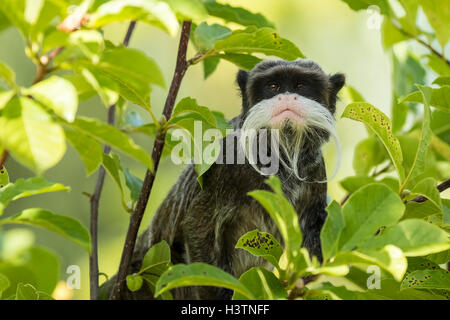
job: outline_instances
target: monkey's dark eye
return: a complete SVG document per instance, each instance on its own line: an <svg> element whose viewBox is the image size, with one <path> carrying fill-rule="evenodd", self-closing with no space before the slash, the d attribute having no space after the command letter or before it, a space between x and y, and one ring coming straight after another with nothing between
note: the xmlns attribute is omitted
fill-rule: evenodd
<svg viewBox="0 0 450 320"><path fill-rule="evenodd" d="M280 87L278 84L279 83L273 82L268 84L268 88L272 91L276 92L277 91L281 88Z"/></svg>
<svg viewBox="0 0 450 320"><path fill-rule="evenodd" d="M296 89L302 89L304 86L302 83L298 82L296 85Z"/></svg>

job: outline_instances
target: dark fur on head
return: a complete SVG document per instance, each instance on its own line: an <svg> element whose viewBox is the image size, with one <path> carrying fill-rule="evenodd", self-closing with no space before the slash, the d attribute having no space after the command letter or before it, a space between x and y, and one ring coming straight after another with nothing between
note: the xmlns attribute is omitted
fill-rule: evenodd
<svg viewBox="0 0 450 320"><path fill-rule="evenodd" d="M325 105L333 115L336 108L337 93L345 85L345 76L339 73L329 76L322 70L318 64L310 60L303 59L299 59L294 61L278 60L267 60L260 63L250 71L239 70L237 77L237 82L240 88L243 101L243 110L245 114L251 106L280 92L286 92L297 93ZM272 81L283 82L279 92L268 92L264 87ZM297 88L298 82L304 86Z"/></svg>
<svg viewBox="0 0 450 320"><path fill-rule="evenodd" d="M280 233L271 217L257 201L247 194L256 189L270 190L265 182L266 178L247 163L224 164L216 163L203 176L203 189L199 186L194 165L188 165L172 188L154 216L151 225L140 238L138 247L135 252L133 268L128 273L138 272L144 255L151 246L163 240L167 241L171 247L172 264L202 262L214 265L238 277L250 268L257 266L269 267L265 260L240 249L235 249L236 242L244 233L257 229L273 234L277 239L281 240ZM250 110L259 106L270 108L271 100L264 105L263 99L271 98L277 102L276 94L294 91L299 95L290 95L313 109L321 109L322 114L335 113L336 94L344 84L344 76L340 74L327 76L315 62L300 59L295 61L271 60L262 62L249 72L239 71L237 80L242 92L243 107L242 113L231 121L236 131L245 123L246 118L258 119L258 113L251 114ZM326 179L325 166L319 144L308 143L308 148L302 148L298 158L298 170L300 175L312 179L308 182L299 180L288 172L281 170L276 174L282 182L283 192L297 212L300 226L303 233L303 246L307 248L310 254L321 258L320 231L326 218L327 192L327 183L317 183ZM231 299L230 290L207 287L186 287L172 291L175 299ZM128 297L137 299L150 298L154 295L144 286L138 292L130 293ZM277 81L277 92L268 92L266 86L271 81ZM325 117L317 117L316 123ZM229 135L223 141L230 141Z"/></svg>

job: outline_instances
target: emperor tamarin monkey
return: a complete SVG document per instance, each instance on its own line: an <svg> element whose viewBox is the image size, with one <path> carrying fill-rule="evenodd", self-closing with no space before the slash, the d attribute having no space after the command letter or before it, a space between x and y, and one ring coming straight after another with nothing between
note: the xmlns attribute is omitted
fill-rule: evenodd
<svg viewBox="0 0 450 320"><path fill-rule="evenodd" d="M284 194L296 209L303 236L303 246L307 248L310 254L321 258L320 231L326 217L327 191L325 166L320 146L332 136L336 138L333 116L338 92L346 82L343 74L328 76L316 63L309 60L299 59L295 61L273 60L262 61L249 72L240 70L237 77L242 97L242 113L231 121L235 130L279 128L280 166L276 175L281 179ZM225 164L215 163L203 177L203 189L199 185L193 164L187 166L157 211L151 225L141 237L135 255L137 262L150 246L163 240L167 241L171 247L173 264L182 263L204 262L221 268L237 277L253 266L264 266L264 260L234 247L237 240L247 232L256 229L273 234L281 240L277 228L269 215L257 201L249 196L248 192L258 189L269 189L265 182L266 177L259 169L257 163L252 165L247 161L242 164ZM192 287L173 290L175 299L226 299L232 297L229 290L210 287ZM141 298L146 295L137 293L133 298ZM232 139L228 135L223 141ZM235 148L240 149L238 142Z"/></svg>

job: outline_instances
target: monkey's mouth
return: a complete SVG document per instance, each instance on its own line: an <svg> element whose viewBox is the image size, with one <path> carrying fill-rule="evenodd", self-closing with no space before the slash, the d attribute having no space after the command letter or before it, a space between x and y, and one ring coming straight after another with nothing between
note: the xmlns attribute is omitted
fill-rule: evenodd
<svg viewBox="0 0 450 320"><path fill-rule="evenodd" d="M294 125L299 126L303 125L305 122L305 115L294 107L287 106L285 107L279 108L273 112L270 122L270 124L274 127L278 127L283 126L286 122L290 122Z"/></svg>

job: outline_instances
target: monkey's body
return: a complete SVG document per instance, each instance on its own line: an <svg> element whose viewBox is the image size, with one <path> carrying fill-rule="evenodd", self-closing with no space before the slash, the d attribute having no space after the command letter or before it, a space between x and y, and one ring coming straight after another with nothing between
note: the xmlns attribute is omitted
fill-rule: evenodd
<svg viewBox="0 0 450 320"><path fill-rule="evenodd" d="M193 165L186 168L160 207L154 218L147 236L148 246L165 239L171 246L173 263L183 263L204 262L218 267L238 277L253 266L265 266L263 259L255 257L243 250L235 248L238 239L247 232L257 229L274 235L281 240L277 227L267 212L256 200L249 196L248 192L259 189L270 190L263 180L267 179L247 164L214 164L203 177L203 188L200 188ZM280 176L285 194L299 214L299 222L304 234L304 245L310 253L319 257L321 254L319 234L326 216L326 184L301 182L281 169ZM299 164L301 173L315 180L325 180L325 168L320 150L311 150L311 152L303 154ZM212 299L231 298L230 291L211 287L187 288L175 291L175 299Z"/></svg>
<svg viewBox="0 0 450 320"><path fill-rule="evenodd" d="M344 75L327 76L313 61L300 59L295 61L270 60L260 63L250 72L240 71L237 80L242 93L243 107L242 114L231 121L235 129L279 127L283 133L287 122L293 131L283 137L288 140L300 132L301 137L292 145L288 142L280 155L280 160L295 165L281 165L276 174L281 180L284 194L296 210L303 235L303 246L307 248L310 254L317 256L321 261L320 231L326 217L327 191L325 166L320 147L329 139L330 134L335 134L333 117L337 93L345 83ZM238 277L253 266L266 266L263 259L255 257L241 249L234 249L238 239L247 232L257 229L272 234L281 241L280 234L270 216L258 202L247 194L251 191L270 188L264 182L266 178L246 160L245 164L226 164L214 163L203 177L203 189L199 185L193 165L189 165L183 172L156 213L151 225L140 238L134 258L133 271L138 270L144 254L153 245L163 240L167 241L171 247L173 264L182 263L204 262L218 267ZM173 290L174 299L230 299L232 294L229 290L212 287L187 287ZM127 298L151 298L151 294L143 288ZM222 160L226 157L227 148L223 148ZM236 143L234 152L240 147ZM224 141L231 138L227 136Z"/></svg>

